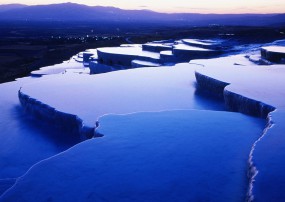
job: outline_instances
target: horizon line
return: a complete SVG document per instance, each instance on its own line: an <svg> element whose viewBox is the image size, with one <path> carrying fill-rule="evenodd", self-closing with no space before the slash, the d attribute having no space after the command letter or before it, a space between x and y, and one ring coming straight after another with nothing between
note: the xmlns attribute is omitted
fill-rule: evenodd
<svg viewBox="0 0 285 202"><path fill-rule="evenodd" d="M130 9L119 7L113 6L95 5L89 5L81 3L67 2L61 2L63 3L37 4L29 4L13 3L9 3L1 4L0 2L0 6L15 5L21 5L29 7L32 6L42 6L57 5L68 4L79 5L88 7L92 8L97 7L102 7L109 8L107 7L114 8L128 11L148 11L157 13L168 14L192 14L211 15L259 15L268 15L273 14L271 15L285 14L285 12L255 12L235 13L237 12L231 13L227 12L223 13L219 12L180 12L167 12L159 11L151 9L145 9L147 8L141 9L138 8Z"/></svg>

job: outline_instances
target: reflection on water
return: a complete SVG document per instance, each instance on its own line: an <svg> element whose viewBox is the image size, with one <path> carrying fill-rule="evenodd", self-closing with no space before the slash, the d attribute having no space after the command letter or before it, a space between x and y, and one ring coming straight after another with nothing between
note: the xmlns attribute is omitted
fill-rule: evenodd
<svg viewBox="0 0 285 202"><path fill-rule="evenodd" d="M44 141L54 145L56 150L60 151L65 150L78 143L80 140L79 136L75 136L75 134L69 134L65 131L60 128L51 125L47 123L40 120L38 120L33 116L25 112L23 108L19 105L18 105L16 106L15 106L13 110L14 110L13 115L17 116L19 129L20 128L24 130L26 130L30 132L30 136L32 134L38 134L42 137L39 137Z"/></svg>
<svg viewBox="0 0 285 202"><path fill-rule="evenodd" d="M0 113L1 111L0 123L0 194L8 188L14 183L14 179L22 175L33 165L42 160L55 155L67 149L80 142L80 138L76 136L56 127L38 120L33 116L26 113L19 103L17 92L23 84L32 80L32 78L26 78L21 80L0 85ZM223 100L212 98L207 93L196 90L195 82L192 82L189 91L189 97L193 97L188 101L192 103L193 108L197 109L206 110L225 111L225 108Z"/></svg>
<svg viewBox="0 0 285 202"><path fill-rule="evenodd" d="M1 113L0 124L0 168L1 166L0 175L0 179L13 178L17 178L23 174L34 164L44 159L52 156L69 148L79 142L79 138L60 129L44 123L25 112L18 102L17 92L23 84L31 81L31 78L26 78L26 80L21 80L0 85L0 91L1 95L0 102L0 109ZM196 92L193 98L195 100L193 106L195 106L199 109L212 110L216 110L220 111L224 110L224 103L220 100L209 99L209 97L200 93ZM196 87L192 86L189 93L193 93Z"/></svg>
<svg viewBox="0 0 285 202"><path fill-rule="evenodd" d="M1 95L0 100L0 113L1 111L0 125L0 179L17 178L23 174L34 164L44 159L52 156L69 148L79 142L79 137L76 137L50 125L45 124L24 112L19 103L17 96L17 92L22 84L21 80L0 85L0 91Z"/></svg>
<svg viewBox="0 0 285 202"><path fill-rule="evenodd" d="M197 84L195 81L193 84L194 89L195 87L194 95L195 101L201 105L205 110L222 111L226 111L225 103L224 102L223 98L221 98L212 94L209 92L198 88Z"/></svg>

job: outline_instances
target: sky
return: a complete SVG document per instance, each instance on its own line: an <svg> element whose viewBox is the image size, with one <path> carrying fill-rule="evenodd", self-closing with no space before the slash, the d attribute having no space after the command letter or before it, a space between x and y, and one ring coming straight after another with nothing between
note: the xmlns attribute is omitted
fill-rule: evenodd
<svg viewBox="0 0 285 202"><path fill-rule="evenodd" d="M69 2L83 4L93 6L99 5L102 6L112 6L124 9L147 9L156 11L161 12L173 13L177 12L198 13L285 13L285 0L69 0ZM0 4L4 4L17 3L31 5L40 5L44 4L63 3L67 1L62 0L51 0L47 1L39 0L0 0Z"/></svg>

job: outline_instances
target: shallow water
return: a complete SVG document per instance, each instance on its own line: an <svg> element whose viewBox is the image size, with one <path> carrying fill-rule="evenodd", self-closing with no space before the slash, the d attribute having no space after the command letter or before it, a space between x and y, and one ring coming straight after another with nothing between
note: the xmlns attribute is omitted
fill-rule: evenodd
<svg viewBox="0 0 285 202"><path fill-rule="evenodd" d="M70 135L59 129L45 124L26 113L20 105L17 95L17 92L22 84L31 81L31 78L26 78L18 81L2 84L0 86L0 112L1 110L0 129L0 179L15 178L23 174L34 164L43 159L47 158L67 149L68 148L79 142L79 138L70 136Z"/></svg>
<svg viewBox="0 0 285 202"><path fill-rule="evenodd" d="M99 119L99 127L96 132L105 135L101 138L95 138L79 144L67 151L34 166L4 195L0 197L0 201L15 201L19 198L23 201L145 201L245 201L248 182L246 175L248 155L254 142L261 134L263 125L261 119L246 116L241 114L217 111L185 110L173 111L139 113L124 115L108 115Z"/></svg>
<svg viewBox="0 0 285 202"><path fill-rule="evenodd" d="M1 84L0 85L0 109L1 113L0 126L0 160L0 179L12 178L16 178L23 174L34 164L43 159L47 158L67 149L79 142L79 138L66 133L60 129L51 126L43 123L24 111L19 102L17 94L18 91L22 85L36 80L40 80L42 78L24 78L17 81ZM193 99L209 110L224 110L224 106L222 102L217 100L210 100L205 96L193 95ZM189 86L189 88L195 88L194 84ZM189 93L194 92L194 91L189 91Z"/></svg>
<svg viewBox="0 0 285 202"><path fill-rule="evenodd" d="M35 164L42 160L53 156L71 147L80 142L79 137L76 137L60 129L44 123L25 112L21 106L18 99L18 91L22 85L34 81L39 81L46 78L33 78L29 77L8 83L0 84L0 110L1 114L0 121L0 188L0 194L10 187L14 182L14 180L25 173ZM213 99L206 94L196 91L194 72L193 75L189 75L189 83L187 73L187 82L183 83L185 90L188 99L183 101L180 97L173 97L172 100L179 100L179 102L186 102L185 106L195 109L204 110L224 111L225 109L224 104L222 100ZM128 110L132 109L129 103L122 103ZM263 128L263 120L260 120L260 127ZM104 107L108 100L103 99ZM159 93L160 88L157 88L157 92ZM76 99L82 100L82 98L78 97ZM174 84L176 82L174 78L173 80ZM178 74L177 78L180 78ZM120 78L124 80L126 78ZM41 90L42 85L39 89ZM159 104L159 99L157 101Z"/></svg>

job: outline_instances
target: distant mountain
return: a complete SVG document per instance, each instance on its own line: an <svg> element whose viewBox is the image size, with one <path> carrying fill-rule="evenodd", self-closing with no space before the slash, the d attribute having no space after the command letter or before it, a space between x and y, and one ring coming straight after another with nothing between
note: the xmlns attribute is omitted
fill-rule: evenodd
<svg viewBox="0 0 285 202"><path fill-rule="evenodd" d="M27 5L19 4L8 4L4 5L0 5L0 12L3 12L15 9L27 7Z"/></svg>
<svg viewBox="0 0 285 202"><path fill-rule="evenodd" d="M104 7L98 6L92 7L84 5L77 4L71 3L64 3L62 4L41 5L35 6L30 6L21 8L17 8L9 10L5 12L0 13L0 20L28 20L32 21L41 20L66 21L71 21L78 20L76 21L96 20L94 21L103 20L119 20L138 19L139 15L149 13L146 11L136 11L122 10L117 8L111 7ZM155 13L150 11L149 12Z"/></svg>
<svg viewBox="0 0 285 202"><path fill-rule="evenodd" d="M184 25L203 26L211 24L228 25L248 25L252 26L271 25L285 25L285 14L202 14L188 13L168 14L155 12L148 10L124 10L113 7L89 6L71 3L64 3L62 4L41 5L35 6L28 6L16 4L10 5L4 5L0 6L0 20L6 20L45 21L86 21L103 22L107 21L112 22L131 22L166 23Z"/></svg>

